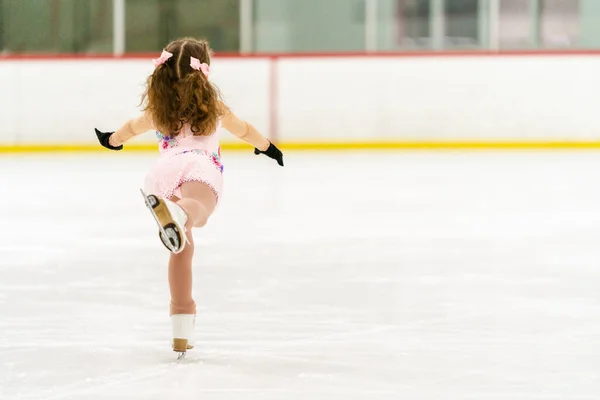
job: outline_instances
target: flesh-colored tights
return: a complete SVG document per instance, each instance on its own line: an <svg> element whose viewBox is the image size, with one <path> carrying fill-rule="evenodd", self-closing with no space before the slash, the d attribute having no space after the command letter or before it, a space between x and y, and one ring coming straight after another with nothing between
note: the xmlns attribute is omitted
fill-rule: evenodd
<svg viewBox="0 0 600 400"><path fill-rule="evenodd" d="M189 242L181 253L177 254L171 253L168 268L168 274L171 298L170 309L170 314L196 314L196 306L192 296L192 261L194 253L194 244L191 229L196 228L203 227L214 210L216 206L216 196L210 187L200 182L187 182L182 185L180 189L182 198L172 197L170 200L175 202L184 209L188 216L188 221L186 225L186 232Z"/></svg>

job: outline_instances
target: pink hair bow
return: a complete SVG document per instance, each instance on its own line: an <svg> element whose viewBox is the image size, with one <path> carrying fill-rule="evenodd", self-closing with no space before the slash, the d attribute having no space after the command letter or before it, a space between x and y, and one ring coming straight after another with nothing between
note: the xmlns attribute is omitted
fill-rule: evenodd
<svg viewBox="0 0 600 400"><path fill-rule="evenodd" d="M154 64L156 67L164 63L170 58L174 55L173 54L164 50L163 50L160 57L156 59L153 60Z"/></svg>
<svg viewBox="0 0 600 400"><path fill-rule="evenodd" d="M210 67L208 64L204 63L200 63L200 60L196 58L192 57L190 57L191 61L190 60L190 65L193 69L198 70L200 70L208 77L210 71Z"/></svg>

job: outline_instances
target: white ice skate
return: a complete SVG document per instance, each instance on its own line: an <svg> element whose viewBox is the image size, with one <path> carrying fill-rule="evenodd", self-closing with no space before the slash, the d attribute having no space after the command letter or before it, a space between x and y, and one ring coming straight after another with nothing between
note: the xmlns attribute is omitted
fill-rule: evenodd
<svg viewBox="0 0 600 400"><path fill-rule="evenodd" d="M171 316L172 322L173 350L180 353L177 360L179 360L185 357L186 351L193 348L193 337L195 325L195 314L174 314Z"/></svg>
<svg viewBox="0 0 600 400"><path fill-rule="evenodd" d="M183 250L188 239L186 234L185 227L188 218L186 213L180 206L173 202L164 198L153 195L147 195L141 190L145 200L146 205L151 212L159 228L159 236L162 242L168 250L175 254L179 253Z"/></svg>

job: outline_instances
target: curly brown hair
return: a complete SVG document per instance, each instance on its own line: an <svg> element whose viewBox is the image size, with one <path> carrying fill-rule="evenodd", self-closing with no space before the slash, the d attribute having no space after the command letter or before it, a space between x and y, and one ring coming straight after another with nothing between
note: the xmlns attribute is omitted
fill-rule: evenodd
<svg viewBox="0 0 600 400"><path fill-rule="evenodd" d="M211 49L206 41L202 41L191 38L182 38L168 44L164 49L174 55L164 63L156 67L153 73L148 77L146 89L141 102L146 104L144 110L150 114L157 129L164 134L171 136L177 136L185 124L189 124L194 135L210 135L215 129L219 119L224 113L220 92L216 86L209 82L208 77L201 71L193 69L190 65L190 56L199 59L200 63L210 64Z"/></svg>

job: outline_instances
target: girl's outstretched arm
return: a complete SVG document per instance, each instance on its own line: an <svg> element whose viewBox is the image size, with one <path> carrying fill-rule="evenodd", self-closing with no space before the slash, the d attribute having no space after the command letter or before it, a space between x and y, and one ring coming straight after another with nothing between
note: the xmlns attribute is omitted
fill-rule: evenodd
<svg viewBox="0 0 600 400"><path fill-rule="evenodd" d="M143 133L152 129L153 125L151 118L145 113L135 118L129 120L120 128L116 132L110 136L109 143L112 147L117 147L123 144L132 138Z"/></svg>
<svg viewBox="0 0 600 400"><path fill-rule="evenodd" d="M225 113L222 118L222 126L227 130L239 138L245 141L261 151L266 151L271 142L258 132L258 130L246 121L240 119L228 108L224 105Z"/></svg>
<svg viewBox="0 0 600 400"><path fill-rule="evenodd" d="M254 146L255 148L255 154L263 154L277 161L280 166L284 166L282 152L266 138L259 133L258 130L246 121L242 120L235 115L230 109L223 105L225 111L221 121L224 128L232 133L239 138Z"/></svg>
<svg viewBox="0 0 600 400"><path fill-rule="evenodd" d="M145 113L135 118L127 121L120 129L115 132L102 132L96 129L96 135L101 145L112 150L120 150L123 148L123 144L130 139L153 128L154 126L151 118Z"/></svg>

